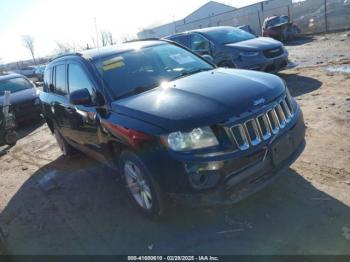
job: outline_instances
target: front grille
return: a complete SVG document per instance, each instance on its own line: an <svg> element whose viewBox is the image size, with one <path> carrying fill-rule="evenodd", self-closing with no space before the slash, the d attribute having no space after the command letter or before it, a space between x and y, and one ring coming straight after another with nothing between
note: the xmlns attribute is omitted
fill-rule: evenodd
<svg viewBox="0 0 350 262"><path fill-rule="evenodd" d="M272 58L277 57L283 54L283 48L281 47L279 47L277 48L265 50L264 49L263 53L266 58Z"/></svg>
<svg viewBox="0 0 350 262"><path fill-rule="evenodd" d="M276 134L288 124L291 120L294 114L292 109L291 104L287 96L283 97L276 105L265 112L240 124L235 125L227 128L229 132L230 136L237 147L241 150L247 150L250 146L254 146L260 144L264 140L268 140L271 136Z"/></svg>

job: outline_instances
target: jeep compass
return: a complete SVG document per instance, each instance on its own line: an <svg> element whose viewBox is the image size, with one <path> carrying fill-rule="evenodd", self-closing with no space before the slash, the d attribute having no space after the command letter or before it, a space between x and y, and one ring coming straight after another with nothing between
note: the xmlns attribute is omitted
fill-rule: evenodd
<svg viewBox="0 0 350 262"><path fill-rule="evenodd" d="M132 202L145 214L152 217L162 214L169 200L198 206L234 203L267 185L282 173L293 163L303 150L305 128L300 107L290 95L284 81L277 76L260 72L236 69L219 68L184 47L165 40L146 40L133 42L60 56L52 60L46 68L44 76L44 91L40 96L46 121L65 156L77 149L106 164L120 174Z"/></svg>

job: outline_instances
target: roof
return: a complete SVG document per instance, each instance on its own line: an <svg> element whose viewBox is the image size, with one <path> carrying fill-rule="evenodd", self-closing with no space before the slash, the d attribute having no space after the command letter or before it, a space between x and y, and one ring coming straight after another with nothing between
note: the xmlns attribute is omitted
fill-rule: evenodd
<svg viewBox="0 0 350 262"><path fill-rule="evenodd" d="M217 26L215 27L209 27L200 29L196 29L183 32L172 35L171 35L164 37L166 39L176 36L182 35L194 32L207 33L205 32L215 31L219 29L226 29L233 28L233 26Z"/></svg>
<svg viewBox="0 0 350 262"><path fill-rule="evenodd" d="M84 57L85 59L92 60L96 60L100 58L106 57L120 53L121 53L138 49L159 44L164 43L164 41L151 39L152 40L146 40L134 41L120 44L116 45L97 48L86 50L76 53L72 53L60 56L53 59L54 60L70 56L74 56L78 55Z"/></svg>
<svg viewBox="0 0 350 262"><path fill-rule="evenodd" d="M20 77L24 77L23 75L15 73L9 73L11 74L0 75L0 81L11 79Z"/></svg>

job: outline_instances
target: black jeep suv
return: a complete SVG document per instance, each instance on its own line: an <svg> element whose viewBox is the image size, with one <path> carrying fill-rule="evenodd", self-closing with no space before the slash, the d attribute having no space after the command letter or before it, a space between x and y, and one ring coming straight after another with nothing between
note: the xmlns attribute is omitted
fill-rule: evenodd
<svg viewBox="0 0 350 262"><path fill-rule="evenodd" d="M70 154L74 148L84 152L118 171L125 183L132 201L146 214L153 216L162 214L167 198L196 205L224 204L233 203L258 190L270 182L293 163L303 150L305 130L302 113L295 100L291 97L285 84L279 77L265 73L235 69L217 68L194 53L174 43L170 43L165 40L146 40L61 56L53 60L46 68L44 78L44 91L41 96L44 114L48 125L55 136L64 155Z"/></svg>

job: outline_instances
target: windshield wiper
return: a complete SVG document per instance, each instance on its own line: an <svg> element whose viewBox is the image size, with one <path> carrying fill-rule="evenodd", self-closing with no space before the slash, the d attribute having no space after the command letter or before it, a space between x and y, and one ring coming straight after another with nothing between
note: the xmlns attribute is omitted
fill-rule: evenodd
<svg viewBox="0 0 350 262"><path fill-rule="evenodd" d="M200 72L213 70L213 68L200 68L198 69L186 71L183 71L177 76L171 79L171 81L172 81L179 78L186 76L195 74Z"/></svg>
<svg viewBox="0 0 350 262"><path fill-rule="evenodd" d="M152 89L160 85L158 84L160 83L154 83L154 84L147 86L140 86L133 88L122 94L115 97L115 99L119 99L132 95L138 94Z"/></svg>

